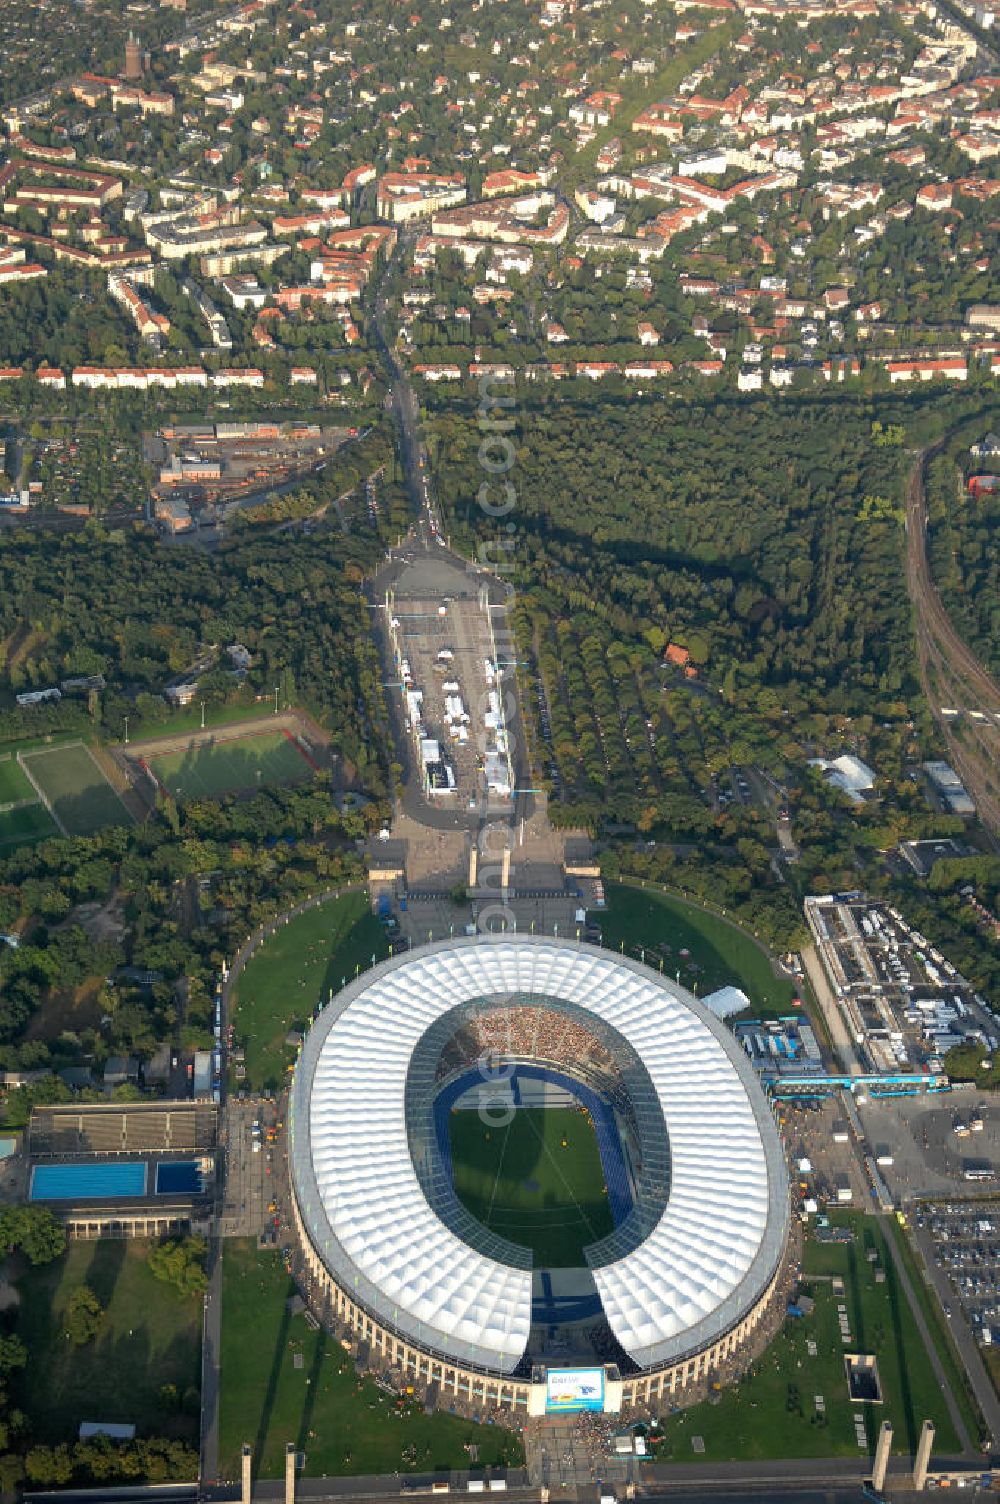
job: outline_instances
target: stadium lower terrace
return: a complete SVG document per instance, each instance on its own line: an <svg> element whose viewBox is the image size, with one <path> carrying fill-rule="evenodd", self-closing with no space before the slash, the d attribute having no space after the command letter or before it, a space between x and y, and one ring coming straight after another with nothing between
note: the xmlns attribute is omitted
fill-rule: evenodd
<svg viewBox="0 0 1000 1504"><path fill-rule="evenodd" d="M296 1068L290 1114L293 1205L301 1249L319 1314L353 1338L365 1365L473 1406L509 1406L534 1414L574 1408L627 1409L682 1395L732 1363L758 1327L782 1275L788 1228L787 1186L781 1149L767 1102L742 1051L725 1027L689 994L638 964L573 942L498 935L448 941L387 961L341 992L313 1025ZM573 1262L538 1256L546 1241L513 1236L535 1207L558 1219L559 1184L593 1238L572 1249ZM538 1179L519 1161L504 1174L507 1126L517 1120L530 1159L532 1122L518 1113L558 1110L569 1127L554 1151L538 1132ZM483 1162L471 1168L485 1186L482 1221L456 1194L451 1133L458 1119ZM591 1135L586 1184L567 1175L577 1143ZM494 1201L507 1197L518 1209L513 1222L493 1218Z"/></svg>

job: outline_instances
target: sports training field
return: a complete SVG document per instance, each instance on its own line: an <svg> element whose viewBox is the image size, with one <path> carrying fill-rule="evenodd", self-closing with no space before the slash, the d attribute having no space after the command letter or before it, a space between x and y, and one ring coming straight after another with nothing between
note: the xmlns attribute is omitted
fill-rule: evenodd
<svg viewBox="0 0 1000 1504"><path fill-rule="evenodd" d="M262 786L301 781L311 776L312 769L297 745L280 731L245 734L223 740L194 739L184 747L148 757L148 764L161 783L178 799L214 797Z"/></svg>
<svg viewBox="0 0 1000 1504"><path fill-rule="evenodd" d="M133 823L130 814L109 782L88 747L80 741L47 748L41 747L22 753L22 767L47 801L59 825L70 835L88 835L107 825Z"/></svg>
<svg viewBox="0 0 1000 1504"><path fill-rule="evenodd" d="M37 800L33 803L18 806L0 813L0 854L22 844L27 844L59 834L57 826L43 804Z"/></svg>
<svg viewBox="0 0 1000 1504"><path fill-rule="evenodd" d="M37 796L29 780L17 761L13 751L0 755L0 806L21 801L34 801Z"/></svg>
<svg viewBox="0 0 1000 1504"><path fill-rule="evenodd" d="M455 1192L468 1210L491 1230L532 1250L537 1267L579 1267L585 1264L581 1249L614 1230L595 1132L589 1114L572 1108L519 1108L507 1127L488 1126L473 1109L452 1112L449 1123Z"/></svg>
<svg viewBox="0 0 1000 1504"><path fill-rule="evenodd" d="M56 825L16 758L15 750L0 754L0 854L21 845L58 833Z"/></svg>

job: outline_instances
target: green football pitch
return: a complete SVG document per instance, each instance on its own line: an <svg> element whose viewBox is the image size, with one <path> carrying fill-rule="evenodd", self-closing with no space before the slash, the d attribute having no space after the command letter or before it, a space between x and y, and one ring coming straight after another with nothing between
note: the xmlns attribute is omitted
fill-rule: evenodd
<svg viewBox="0 0 1000 1504"><path fill-rule="evenodd" d="M46 808L40 801L30 804L24 804L0 813L0 854L5 854L11 848L59 834L58 828Z"/></svg>
<svg viewBox="0 0 1000 1504"><path fill-rule="evenodd" d="M230 738L223 741L195 740L177 751L158 754L148 759L150 767L160 781L176 798L193 799L234 793L260 786L291 783L308 778L311 773L309 763L294 743L281 731Z"/></svg>
<svg viewBox="0 0 1000 1504"><path fill-rule="evenodd" d="M88 747L82 741L35 749L22 753L22 765L46 798L57 820L68 835L88 835L107 825L130 825L133 818L111 785Z"/></svg>
<svg viewBox="0 0 1000 1504"><path fill-rule="evenodd" d="M614 1230L595 1131L589 1114L578 1108L519 1108L507 1126L490 1126L473 1110L452 1111L449 1125L455 1192L468 1210L490 1230L533 1251L535 1267L584 1267L583 1248Z"/></svg>
<svg viewBox="0 0 1000 1504"><path fill-rule="evenodd" d="M6 753L0 757L0 806L18 802L34 802L38 797L28 778L12 753Z"/></svg>

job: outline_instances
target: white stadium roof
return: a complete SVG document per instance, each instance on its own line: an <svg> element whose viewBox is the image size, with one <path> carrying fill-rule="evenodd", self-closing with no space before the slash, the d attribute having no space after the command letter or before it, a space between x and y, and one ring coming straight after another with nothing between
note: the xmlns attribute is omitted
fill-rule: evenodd
<svg viewBox="0 0 1000 1504"><path fill-rule="evenodd" d="M492 1370L510 1373L524 1353L531 1323L531 1270L511 1267L472 1248L446 1226L426 1200L411 1159L405 1110L407 1070L421 1037L438 1018L462 1003L494 999L503 1004L551 999L575 1005L618 1031L642 1060L656 1092L670 1140L670 1185L666 1208L647 1238L625 1256L592 1271L610 1327L625 1350L641 1366L660 1365L699 1349L732 1326L761 1297L780 1259L788 1216L784 1161L769 1109L747 1059L720 1021L684 990L627 958L573 942L526 936L477 936L442 942L385 962L342 991L310 1029L296 1072L291 1115L294 1178L300 1210L315 1247L343 1288L387 1324L419 1345Z"/></svg>

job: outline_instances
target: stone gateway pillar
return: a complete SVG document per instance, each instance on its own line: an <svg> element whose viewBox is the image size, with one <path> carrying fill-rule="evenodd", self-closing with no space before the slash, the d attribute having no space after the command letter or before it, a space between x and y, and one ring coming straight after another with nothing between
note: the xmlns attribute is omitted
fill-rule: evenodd
<svg viewBox="0 0 1000 1504"><path fill-rule="evenodd" d="M930 1420L924 1420L918 1444L913 1473L913 1488L919 1491L925 1488L928 1469L935 1433L934 1423Z"/></svg>
<svg viewBox="0 0 1000 1504"><path fill-rule="evenodd" d="M888 1462L891 1450L893 1431L892 1423L886 1420L882 1422L879 1434L873 1466L872 1481L872 1487L874 1491L881 1492L884 1486Z"/></svg>

